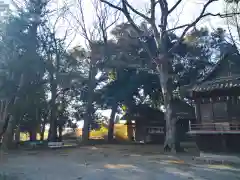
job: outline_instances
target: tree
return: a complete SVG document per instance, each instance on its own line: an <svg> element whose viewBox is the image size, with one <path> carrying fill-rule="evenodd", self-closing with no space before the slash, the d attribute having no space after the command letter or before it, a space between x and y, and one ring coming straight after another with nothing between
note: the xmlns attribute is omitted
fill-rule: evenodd
<svg viewBox="0 0 240 180"><path fill-rule="evenodd" d="M1 81L1 87L2 103L2 117L4 116L6 120L4 124L5 140L12 143L13 131L26 131L30 133L30 140L35 140L37 132L41 129L42 140L46 123L51 121L54 132L51 139L56 141L57 127L61 123L55 122L58 120L62 122L57 116L63 116L62 113L58 113L57 104L63 96L68 99L73 90L72 85L77 83L82 74L78 70L78 64L70 55L66 50L64 39L56 38L56 33L54 28L48 24L47 20L49 12L46 8L48 1L33 1L29 0L24 2L24 9L19 7L15 14L10 16L1 32L1 74L2 72ZM49 86L53 95L55 93L50 104L47 100L47 95L49 91ZM50 110L50 121L46 121ZM9 138L6 137L8 133ZM64 105L64 111L66 109Z"/></svg>
<svg viewBox="0 0 240 180"><path fill-rule="evenodd" d="M119 106L124 105L130 108L135 104L144 103L148 103L156 108L162 106L162 97L159 91L161 87L156 74L151 74L151 72L145 71L140 71L134 67L130 68L125 64L130 63L139 63L139 65L143 65L146 60L141 52L142 47L139 44L137 40L129 37L127 31L128 27L126 24L122 24L115 27L112 31L115 41L111 46L111 56L115 56L114 60L106 61L104 65L106 67L110 66L114 67L109 74L109 80L110 82L97 92L98 99L96 104L100 104L100 107L109 108L114 107L114 104ZM205 70L207 66L211 65L209 58L210 53L208 52L210 48L207 42L202 42L202 39L210 39L210 35L204 32L208 30L204 30L199 30L199 33L195 32L196 30L187 35L189 40L184 42L177 49L173 64L174 74L174 90L178 90L179 87L196 81L201 72ZM112 108L112 112L109 120L113 126L114 122L114 119L117 109L116 108ZM172 35L175 39L179 37ZM110 139L113 132L110 132ZM139 93L141 89L142 93ZM211 43L215 45L212 41Z"/></svg>
<svg viewBox="0 0 240 180"><path fill-rule="evenodd" d="M49 119L50 125L49 136L49 140L54 141L58 140L57 129L59 129L59 135L61 136L63 125L67 122L66 118L66 110L70 105L70 103L73 99L76 94L77 89L81 83L85 78L85 72L82 72L82 61L73 56L76 52L68 52L65 43L65 39L57 38L56 34L56 30L47 26L42 26L40 37L41 41L41 47L43 58L45 64L46 70L46 81L49 85L49 91L51 95L51 98L49 102L50 114Z"/></svg>
<svg viewBox="0 0 240 180"><path fill-rule="evenodd" d="M94 114L93 100L93 96L96 83L96 76L100 68L99 65L102 60L108 58L108 50L107 52L108 46L108 31L111 26L117 21L117 17L116 12L112 12L107 6L102 4L97 0L92 0L93 8L94 12L92 13L96 16L96 20L93 21L91 29L87 27L86 20L87 20L84 13L84 1L78 0L76 4L77 9L74 11L78 13L77 14L70 11L71 17L76 20L77 25L77 29L81 36L86 40L89 54L88 58L89 62L89 66L87 88L87 100L86 111L84 120L83 137L83 141L87 142L89 138L89 131L90 125L94 120L93 114ZM112 20L110 20L109 15L112 14L115 18Z"/></svg>
<svg viewBox="0 0 240 180"><path fill-rule="evenodd" d="M6 133L2 136L4 136L3 140L7 147L9 143L9 146L13 141L13 135L14 131L19 124L18 118L14 116L14 111L15 107L19 103L19 99L22 99L25 95L23 90L23 86L29 87L36 83L39 79L43 73L38 56L37 51L38 46L36 34L39 23L40 23L38 17L40 17L42 12L42 8L46 4L39 1L35 2L30 1L26 3L26 11L18 11L16 16L10 16L5 25L2 36L2 59L1 68L7 74L1 82L4 87L9 87L9 82L11 86L15 86L15 92L4 98L10 99L11 104L11 108L7 110L9 115L8 123L6 125ZM13 54L10 56L6 53ZM5 88L3 91L9 88Z"/></svg>
<svg viewBox="0 0 240 180"><path fill-rule="evenodd" d="M164 143L165 150L171 150L176 151L175 147L176 143L175 133L176 117L173 117L172 112L171 104L172 94L172 78L171 71L173 57L173 53L175 49L183 40L189 30L196 26L198 22L207 16L211 16L226 17L230 14L221 14L219 13L215 14L206 12L207 7L211 4L219 0L208 0L203 6L199 16L192 22L188 23L173 28L169 28L168 16L182 3L182 0L178 0L173 6L169 8L167 0L163 0L159 1L151 0L148 7L150 7L149 12L150 16L139 11L135 8L126 0L121 0L119 4L115 5L106 0L99 0L102 2L119 11L123 13L126 18L137 34L139 38L142 38L145 42L141 41L144 48L148 55L150 60L149 64L155 64L150 68L158 74L164 101L164 105L166 110L165 114L166 124L166 130L165 145ZM149 49L145 44L146 40L144 33L141 29L135 22L133 19L132 14L134 14L140 17L151 26L152 34L152 41L155 45L155 50ZM179 29L183 30L179 38L175 43L170 41L169 33ZM159 6L161 11L160 23L159 26L156 22L156 16L157 6ZM121 6L118 5L121 4Z"/></svg>
<svg viewBox="0 0 240 180"><path fill-rule="evenodd" d="M229 42L233 44L236 48L239 46L240 36L239 18L239 14L236 13L239 11L239 1L228 1L225 3L225 7L224 11L227 13L231 13L234 14L233 16L229 17L226 19L226 23L228 28L229 38Z"/></svg>

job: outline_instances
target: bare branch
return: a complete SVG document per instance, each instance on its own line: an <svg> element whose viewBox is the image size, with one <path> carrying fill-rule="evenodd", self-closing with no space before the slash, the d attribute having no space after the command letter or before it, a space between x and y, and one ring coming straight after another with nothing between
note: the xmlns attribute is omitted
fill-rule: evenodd
<svg viewBox="0 0 240 180"><path fill-rule="evenodd" d="M182 1L183 0L179 0L172 6L174 7L170 8L170 11L169 9L168 14L172 13L178 6Z"/></svg>
<svg viewBox="0 0 240 180"><path fill-rule="evenodd" d="M235 15L239 15L240 13L240 12L236 12L234 13L228 13L224 14L218 13L214 14L212 13L207 13L203 15L203 17L210 16L218 17L223 18L231 17Z"/></svg>
<svg viewBox="0 0 240 180"><path fill-rule="evenodd" d="M152 19L148 17L142 13L138 11L129 4L127 0L123 0L127 7L133 12L141 17L148 22L152 21L150 20ZM153 1L155 0L150 0ZM154 7L153 9L155 9Z"/></svg>
<svg viewBox="0 0 240 180"><path fill-rule="evenodd" d="M78 21L82 31L84 34L85 39L88 41L89 45L91 44L91 41L88 35L85 21L84 12L82 2L81 0L77 1L79 2L80 14L81 21Z"/></svg>
<svg viewBox="0 0 240 180"><path fill-rule="evenodd" d="M212 3L216 1L219 1L217 0L208 0L208 2L204 5L202 10L200 14L195 20L195 21L188 25L185 29L180 37L180 42L186 34L190 28L194 27L202 18L206 16L205 13L208 6ZM209 14L210 16L210 13Z"/></svg>
<svg viewBox="0 0 240 180"><path fill-rule="evenodd" d="M183 27L186 27L181 35L179 39L174 45L168 52L169 53L170 53L182 42L184 37L188 31L190 29L196 25L202 18L207 16L209 16L205 14L207 7L212 3L216 1L219 1L217 0L208 0L208 2L204 5L202 10L199 16L191 23L187 25L183 25ZM209 14L210 16L210 13L206 13Z"/></svg>
<svg viewBox="0 0 240 180"><path fill-rule="evenodd" d="M177 26L179 23L182 12L183 13L185 6L186 2L185 2L182 7L180 13L177 14L176 22L173 24L176 24L172 27L177 27Z"/></svg>
<svg viewBox="0 0 240 180"><path fill-rule="evenodd" d="M228 13L224 14L218 13L215 14L211 13L207 13L201 16L200 20L201 20L206 17L211 16L218 17L222 18L231 17L235 15L239 15L240 13L240 12L236 13ZM188 27L189 26L193 27L192 24L195 23L196 19L194 22L186 24L181 25L167 30L168 32L184 28L184 27ZM195 26L197 24L196 22Z"/></svg>
<svg viewBox="0 0 240 180"><path fill-rule="evenodd" d="M110 6L111 7L120 11L123 12L123 9L121 7L114 5L111 3L105 0L99 0L102 2Z"/></svg>
<svg viewBox="0 0 240 180"><path fill-rule="evenodd" d="M151 6L150 11L151 19L150 17L151 22L154 22L155 20L155 8L156 4L155 0L151 0Z"/></svg>
<svg viewBox="0 0 240 180"><path fill-rule="evenodd" d="M162 13L161 16L161 24L158 26L161 28L162 32L162 35L163 37L167 27L168 9L168 4L166 0L160 0L159 3L160 3L161 13Z"/></svg>
<svg viewBox="0 0 240 180"><path fill-rule="evenodd" d="M167 30L167 32L173 31L176 30L181 29L190 25L191 24L183 24L185 25L181 25Z"/></svg>
<svg viewBox="0 0 240 180"><path fill-rule="evenodd" d="M125 2L126 2L126 0L122 0L122 4L123 8L122 7L123 10L122 11L130 24L132 25L135 30L139 35L143 33L133 20L130 15L129 10L128 12L127 6Z"/></svg>
<svg viewBox="0 0 240 180"><path fill-rule="evenodd" d="M107 30L119 20L120 14L118 10L116 10L112 13L113 12L109 11L109 6L100 2L99 0L95 0L94 2L93 0L93 4L95 11L97 19L96 26L98 27L96 27L99 33L102 37L105 44L107 44ZM115 18L109 23L108 25L109 18ZM101 6L104 5L103 7Z"/></svg>
<svg viewBox="0 0 240 180"><path fill-rule="evenodd" d="M111 3L105 0L99 0L102 2L108 5L113 8L118 10L124 14L128 21L133 27L134 29L138 34L142 34L142 32L138 26L136 24L130 15L130 14L127 7L128 7L126 3L126 0L121 0L122 4L122 8L118 6L114 5Z"/></svg>

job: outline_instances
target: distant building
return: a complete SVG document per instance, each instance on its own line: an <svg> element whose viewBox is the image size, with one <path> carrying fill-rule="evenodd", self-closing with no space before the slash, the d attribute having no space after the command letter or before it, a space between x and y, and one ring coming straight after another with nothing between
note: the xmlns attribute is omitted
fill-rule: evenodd
<svg viewBox="0 0 240 180"><path fill-rule="evenodd" d="M132 128L133 128L133 132L132 137L135 141L140 142L142 142L163 143L165 135L165 124L164 113L161 111L157 109L152 108L145 104L141 104L143 105L138 105L129 109L126 114L122 117L122 120L126 120L128 125ZM179 135L180 140L184 140L186 132L188 132L189 124L190 120L193 124L195 121L195 115L194 108L185 102L179 99L173 99L172 101L173 105L172 110L173 108L173 116L177 118L176 127L177 125L177 132ZM129 129L129 134L131 134L131 129Z"/></svg>

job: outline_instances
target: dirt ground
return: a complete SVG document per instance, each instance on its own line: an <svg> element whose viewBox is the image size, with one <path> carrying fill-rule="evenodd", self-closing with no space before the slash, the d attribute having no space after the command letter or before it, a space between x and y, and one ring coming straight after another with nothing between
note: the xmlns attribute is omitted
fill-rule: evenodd
<svg viewBox="0 0 240 180"><path fill-rule="evenodd" d="M162 179L165 180L182 180L186 179L203 180L224 180L228 179L235 180L240 179L240 168L230 167L232 166L197 164L193 161L190 156L185 156L177 157L168 155L164 155L161 151L162 147L158 146L148 145L99 145L95 146L89 146L65 149L38 151L29 151L13 152L1 156L0 167L0 179L9 180L84 180L130 180L156 180ZM2 176L9 177L5 179L1 177Z"/></svg>

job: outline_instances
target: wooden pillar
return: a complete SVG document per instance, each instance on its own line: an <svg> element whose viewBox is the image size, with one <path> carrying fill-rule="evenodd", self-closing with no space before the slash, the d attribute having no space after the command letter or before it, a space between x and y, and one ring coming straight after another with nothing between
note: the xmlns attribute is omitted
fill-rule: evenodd
<svg viewBox="0 0 240 180"><path fill-rule="evenodd" d="M228 96L227 103L227 120L228 122L232 122L231 114L229 113L232 111L229 111L232 105L233 99L231 98L233 98L231 95L229 98Z"/></svg>
<svg viewBox="0 0 240 180"><path fill-rule="evenodd" d="M214 124L216 122L215 119L214 105L213 103L214 103L211 99L210 103L211 103L212 116L212 120L211 120Z"/></svg>
<svg viewBox="0 0 240 180"><path fill-rule="evenodd" d="M132 141L133 139L133 133L132 120L127 120L127 134L128 140Z"/></svg>
<svg viewBox="0 0 240 180"><path fill-rule="evenodd" d="M223 152L226 152L227 150L227 141L226 134L222 134L221 137L221 143Z"/></svg>
<svg viewBox="0 0 240 180"><path fill-rule="evenodd" d="M200 107L200 103L201 103L200 99L196 99L195 102L195 109L196 123L201 123L201 118Z"/></svg>

